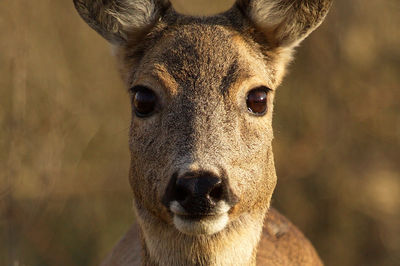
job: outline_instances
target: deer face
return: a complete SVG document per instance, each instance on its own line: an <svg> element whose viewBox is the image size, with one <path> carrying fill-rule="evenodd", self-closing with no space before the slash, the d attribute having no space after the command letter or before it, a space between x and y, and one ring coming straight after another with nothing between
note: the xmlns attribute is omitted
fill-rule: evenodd
<svg viewBox="0 0 400 266"><path fill-rule="evenodd" d="M266 59L251 40L246 40L240 33L225 26L189 22L188 24L178 25L166 30L142 59L131 78L132 118L130 145L132 155L131 182L137 200L147 209L167 222L172 220L179 230L186 233L214 233L222 229L230 219L250 210L267 207L276 181L273 165L271 142L273 137L272 128L273 90L276 86L277 67L272 59Z"/></svg>
<svg viewBox="0 0 400 266"><path fill-rule="evenodd" d="M274 93L281 80L292 49L322 21L330 2L315 1L311 4L289 5L279 1L240 1L230 11L214 17L198 18L178 15L163 1L138 1L110 1L107 11L101 1L91 10L84 1L75 1L81 14L91 26L116 45L117 56L130 94L132 106L132 118L130 134L131 167L130 181L134 194L137 214L144 219L173 226L180 232L191 235L214 234L247 217L262 219L269 205L276 181L271 144L273 138L272 119ZM304 20L303 12L313 9L315 16L310 20ZM142 20L132 19L135 14ZM291 19L286 19L286 15L293 15Z"/></svg>

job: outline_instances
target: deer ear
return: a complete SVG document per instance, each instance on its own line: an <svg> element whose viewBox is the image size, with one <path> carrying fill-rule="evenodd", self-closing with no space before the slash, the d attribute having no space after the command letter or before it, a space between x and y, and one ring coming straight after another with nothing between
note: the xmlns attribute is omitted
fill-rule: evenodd
<svg viewBox="0 0 400 266"><path fill-rule="evenodd" d="M260 30L266 35L268 43L274 48L278 47L289 48L294 48L322 23L331 5L333 0L237 0L236 4L254 24Z"/></svg>
<svg viewBox="0 0 400 266"><path fill-rule="evenodd" d="M90 26L111 43L119 45L126 43L129 34L139 34L147 31L158 21L170 4L169 0L73 0L75 7L80 15L85 21Z"/></svg>

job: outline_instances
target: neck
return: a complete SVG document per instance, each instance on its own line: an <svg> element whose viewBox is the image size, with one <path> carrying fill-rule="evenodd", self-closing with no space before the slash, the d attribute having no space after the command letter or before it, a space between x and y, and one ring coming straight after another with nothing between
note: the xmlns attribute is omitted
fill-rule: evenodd
<svg viewBox="0 0 400 266"><path fill-rule="evenodd" d="M235 265L246 266L255 265L257 246L261 236L264 214L260 215L243 215L230 224L222 231L216 234L212 235L189 236L181 233L172 225L167 224L159 220L147 211L137 211L139 223L142 235L143 265L208 265L212 266L221 265Z"/></svg>

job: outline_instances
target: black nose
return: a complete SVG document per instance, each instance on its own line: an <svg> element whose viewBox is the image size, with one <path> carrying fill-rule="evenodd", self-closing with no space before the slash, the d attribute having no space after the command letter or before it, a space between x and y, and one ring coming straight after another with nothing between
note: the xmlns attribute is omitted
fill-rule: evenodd
<svg viewBox="0 0 400 266"><path fill-rule="evenodd" d="M176 183L176 200L181 204L189 201L194 198L203 199L208 199L211 203L215 203L221 200L223 191L222 184L222 180L216 177L209 175L194 177L187 177L179 178Z"/></svg>
<svg viewBox="0 0 400 266"><path fill-rule="evenodd" d="M177 178L176 176L172 178L162 202L168 207L171 201L176 201L189 213L193 215L203 215L211 213L218 202L225 200L227 204L233 203L232 197L226 181L210 173L205 172L201 173L193 172L192 173L188 173L181 177Z"/></svg>

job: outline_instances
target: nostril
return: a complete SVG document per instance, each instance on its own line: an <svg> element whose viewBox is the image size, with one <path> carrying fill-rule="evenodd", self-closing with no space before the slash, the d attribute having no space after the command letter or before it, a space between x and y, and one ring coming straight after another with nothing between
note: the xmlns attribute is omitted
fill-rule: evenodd
<svg viewBox="0 0 400 266"><path fill-rule="evenodd" d="M223 196L223 187L221 183L216 186L210 191L209 196L213 201L217 202L221 200L222 200Z"/></svg>
<svg viewBox="0 0 400 266"><path fill-rule="evenodd" d="M183 201L189 196L189 192L185 189L179 186L176 188L175 195L175 199L179 202Z"/></svg>

